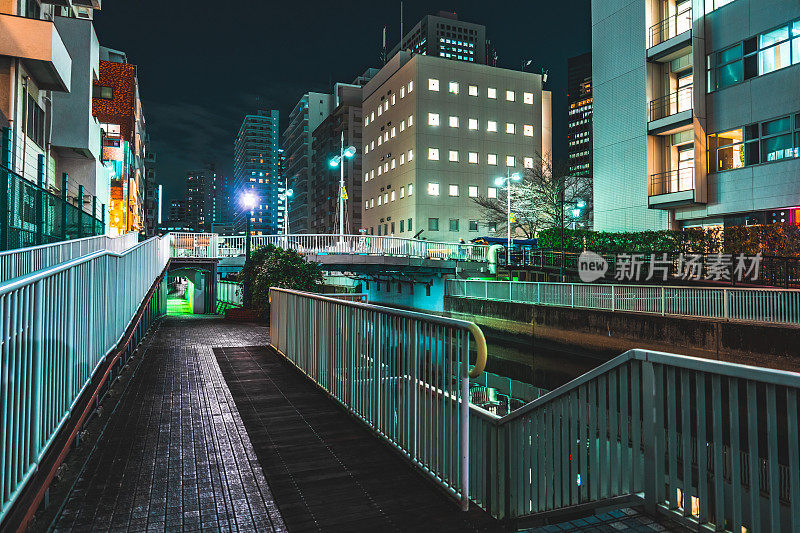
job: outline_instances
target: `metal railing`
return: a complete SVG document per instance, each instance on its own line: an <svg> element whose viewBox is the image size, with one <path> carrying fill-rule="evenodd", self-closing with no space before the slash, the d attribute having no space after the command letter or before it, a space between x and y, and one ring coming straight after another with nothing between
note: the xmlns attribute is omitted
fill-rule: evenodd
<svg viewBox="0 0 800 533"><path fill-rule="evenodd" d="M0 282L24 275L68 261L99 250L105 250L120 253L128 249L138 243L138 233L129 233L119 237L96 236L19 249L0 252Z"/></svg>
<svg viewBox="0 0 800 533"><path fill-rule="evenodd" d="M684 168L682 169L677 169L651 175L648 184L648 196L654 196L695 189L694 168Z"/></svg>
<svg viewBox="0 0 800 533"><path fill-rule="evenodd" d="M231 281L221 280L217 282L217 304L223 303L226 307L242 307L243 303L243 287L242 283Z"/></svg>
<svg viewBox="0 0 800 533"><path fill-rule="evenodd" d="M669 286L592 284L568 283L488 281L481 280L446 280L445 296L568 307L677 316L712 318L725 320L800 325L800 290L792 289L704 288Z"/></svg>
<svg viewBox="0 0 800 533"><path fill-rule="evenodd" d="M650 43L649 47L653 47L674 37L692 29L692 8L670 16L658 22L650 27Z"/></svg>
<svg viewBox="0 0 800 533"><path fill-rule="evenodd" d="M469 376L475 377L481 373L486 360L486 343L480 328L469 322L366 304L273 287L270 292L270 344L376 433L397 448L419 468L461 501L464 508L468 505L469 461L468 423ZM472 335L478 354L476 366L467 374Z"/></svg>
<svg viewBox="0 0 800 533"><path fill-rule="evenodd" d="M693 109L693 87L690 86L681 88L674 92L650 101L649 110L649 120L653 121L677 114L681 112Z"/></svg>
<svg viewBox="0 0 800 533"><path fill-rule="evenodd" d="M0 283L0 437L0 518L1 522L64 423L84 390L91 382L96 370L120 341L154 282L163 271L169 259L168 239L152 238L120 253L101 250L25 276Z"/></svg>
<svg viewBox="0 0 800 533"><path fill-rule="evenodd" d="M359 255L409 257L431 259L473 261L486 262L488 247L481 245L439 242L392 237L365 235L326 235L298 234L296 235L259 235L251 236L252 249L270 244L286 249L292 249L306 255ZM224 236L208 233L171 233L172 244L171 253L173 257L197 257L202 258L235 257L245 253L245 236Z"/></svg>
<svg viewBox="0 0 800 533"><path fill-rule="evenodd" d="M8 250L104 234L104 222L47 190L40 187L0 164L0 250Z"/></svg>

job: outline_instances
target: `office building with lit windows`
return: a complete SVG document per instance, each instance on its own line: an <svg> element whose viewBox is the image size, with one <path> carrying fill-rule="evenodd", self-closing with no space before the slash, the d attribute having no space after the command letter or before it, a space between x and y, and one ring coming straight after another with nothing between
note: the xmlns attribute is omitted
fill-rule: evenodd
<svg viewBox="0 0 800 533"><path fill-rule="evenodd" d="M485 26L459 20L456 13L441 11L436 15L428 15L423 18L407 32L403 36L400 43L394 47L389 55L390 59L400 50L408 51L424 55L482 64L490 64L494 58L494 54L491 44L487 45Z"/></svg>
<svg viewBox="0 0 800 533"><path fill-rule="evenodd" d="M781 0L669 0L665 2L624 0L592 2L594 126L594 217L596 229L618 231L759 224L783 221L800 223L800 92L800 2Z"/></svg>
<svg viewBox="0 0 800 533"><path fill-rule="evenodd" d="M253 191L258 200L251 216L251 231L255 234L277 234L280 225L279 216L283 207L279 196L283 191L283 182L278 175L279 163L279 112L275 110L268 111L260 110L256 114L245 116L234 144L234 170L233 189L218 196L230 198L230 211L233 216L235 232L242 233L246 228L246 220L245 212L240 204L240 198L245 192Z"/></svg>
<svg viewBox="0 0 800 533"><path fill-rule="evenodd" d="M591 175L592 147L592 104L591 71L591 53L586 53L569 59L567 72L568 84L568 116L567 157L569 172L573 175Z"/></svg>
<svg viewBox="0 0 800 533"><path fill-rule="evenodd" d="M368 234L407 237L418 235L429 240L456 241L493 233L495 229L484 225L482 211L475 202L476 197L497 197L495 178L533 167L539 155L551 152L550 92L542 90L541 75L460 62L401 51L363 88L362 227Z"/></svg>

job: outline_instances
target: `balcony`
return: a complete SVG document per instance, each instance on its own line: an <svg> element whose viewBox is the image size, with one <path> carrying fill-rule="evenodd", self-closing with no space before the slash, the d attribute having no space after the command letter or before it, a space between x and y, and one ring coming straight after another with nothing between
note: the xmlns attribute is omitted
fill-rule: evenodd
<svg viewBox="0 0 800 533"><path fill-rule="evenodd" d="M647 52L648 60L657 61L669 61L685 53L691 46L692 10L689 9L670 16L651 26L649 34L649 44Z"/></svg>
<svg viewBox="0 0 800 533"><path fill-rule="evenodd" d="M651 175L648 184L648 207L655 209L667 209L699 203L696 192L694 168L690 167L668 171Z"/></svg>
<svg viewBox="0 0 800 533"><path fill-rule="evenodd" d="M5 14L0 14L0 55L20 58L34 80L39 89L68 92L70 88L72 60L53 22L45 20L33 19Z"/></svg>
<svg viewBox="0 0 800 533"><path fill-rule="evenodd" d="M691 124L693 119L693 86L682 87L677 91L651 101L649 108L649 117L648 130L650 134L670 134Z"/></svg>

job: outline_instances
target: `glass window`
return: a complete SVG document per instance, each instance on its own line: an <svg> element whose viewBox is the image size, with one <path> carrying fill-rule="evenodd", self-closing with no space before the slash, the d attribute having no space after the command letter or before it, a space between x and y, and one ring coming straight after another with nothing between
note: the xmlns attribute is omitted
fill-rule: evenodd
<svg viewBox="0 0 800 533"><path fill-rule="evenodd" d="M510 155L506 157L506 166L511 167L515 166L515 157L511 155Z"/></svg>
<svg viewBox="0 0 800 533"><path fill-rule="evenodd" d="M458 162L459 158L459 156L458 151L453 150L449 150L449 161L454 162Z"/></svg>
<svg viewBox="0 0 800 533"><path fill-rule="evenodd" d="M405 94L405 86L403 86L400 91L401 97L401 99L404 98Z"/></svg>
<svg viewBox="0 0 800 533"><path fill-rule="evenodd" d="M491 99L496 99L497 97L496 88L487 88L487 97Z"/></svg>
<svg viewBox="0 0 800 533"><path fill-rule="evenodd" d="M384 204L387 204L389 200L389 195L390 194L386 193L384 195Z"/></svg>
<svg viewBox="0 0 800 533"><path fill-rule="evenodd" d="M453 81L449 82L449 92L453 94L458 94L459 90L459 84L456 82L451 82Z"/></svg>
<svg viewBox="0 0 800 533"><path fill-rule="evenodd" d="M477 220L470 220L469 223L469 231L471 232L475 232L479 231L479 224Z"/></svg>
<svg viewBox="0 0 800 533"><path fill-rule="evenodd" d="M497 189L493 187L489 187L487 190L487 197L491 199L493 199L497 198Z"/></svg>
<svg viewBox="0 0 800 533"><path fill-rule="evenodd" d="M395 201L396 197L395 194L397 193L393 190L392 192L391 190L390 197L391 201Z"/></svg>
<svg viewBox="0 0 800 533"><path fill-rule="evenodd" d="M391 105L395 105L396 99L396 94L392 94L391 99Z"/></svg>
<svg viewBox="0 0 800 533"><path fill-rule="evenodd" d="M515 132L515 124L513 123L507 123L506 126L506 133L509 134L514 134Z"/></svg>
<svg viewBox="0 0 800 533"><path fill-rule="evenodd" d="M399 226L400 228L400 233L403 233L404 231L404 224L405 220L401 218Z"/></svg>
<svg viewBox="0 0 800 533"><path fill-rule="evenodd" d="M766 162L779 160L785 158L796 157L793 145L791 132L785 134L766 138L761 141L762 161Z"/></svg>
<svg viewBox="0 0 800 533"><path fill-rule="evenodd" d="M453 197L457 197L459 194L459 189L458 185L452 184L450 184L448 192L449 196Z"/></svg>
<svg viewBox="0 0 800 533"><path fill-rule="evenodd" d="M468 155L468 162L472 164L477 164L479 161L478 153L476 152L469 152Z"/></svg>
<svg viewBox="0 0 800 533"><path fill-rule="evenodd" d="M468 189L468 194L470 198L474 198L478 197L479 193L479 190L477 186L469 186Z"/></svg>
<svg viewBox="0 0 800 533"><path fill-rule="evenodd" d="M478 128L478 123L477 119L470 118L469 120L468 118L468 128L471 130L477 130Z"/></svg>
<svg viewBox="0 0 800 533"><path fill-rule="evenodd" d="M408 152L408 160L410 163L413 159L413 149L410 149Z"/></svg>
<svg viewBox="0 0 800 533"><path fill-rule="evenodd" d="M515 92L513 91L507 90L506 93L506 100L509 101L515 101Z"/></svg>
<svg viewBox="0 0 800 533"><path fill-rule="evenodd" d="M523 103L528 104L533 104L534 102L533 93L528 92L524 92L523 95Z"/></svg>
<svg viewBox="0 0 800 533"><path fill-rule="evenodd" d="M409 81L408 87L408 91L410 94L413 90L413 80L411 81Z"/></svg>
<svg viewBox="0 0 800 533"><path fill-rule="evenodd" d="M401 187L399 196L401 199L405 197L405 187Z"/></svg>
<svg viewBox="0 0 800 533"><path fill-rule="evenodd" d="M471 96L477 96L479 95L478 88L476 85L470 85L468 89L468 94Z"/></svg>
<svg viewBox="0 0 800 533"><path fill-rule="evenodd" d="M439 229L439 219L437 218L429 218L428 221L428 230L431 231L438 231Z"/></svg>
<svg viewBox="0 0 800 533"><path fill-rule="evenodd" d="M379 106L377 109L377 115L380 117L382 114L382 106Z"/></svg>
<svg viewBox="0 0 800 533"><path fill-rule="evenodd" d="M771 135L787 131L791 129L791 122L790 117L784 117L782 118L762 123L761 127L762 135Z"/></svg>
<svg viewBox="0 0 800 533"><path fill-rule="evenodd" d="M432 126L439 126L440 121L438 113L429 113L428 116L428 124Z"/></svg>
<svg viewBox="0 0 800 533"><path fill-rule="evenodd" d="M496 132L497 130L497 122L495 121L487 121L487 131L490 132Z"/></svg>
<svg viewBox="0 0 800 533"><path fill-rule="evenodd" d="M432 196L439 196L439 184L434 182L429 182L428 185L428 194Z"/></svg>
<svg viewBox="0 0 800 533"><path fill-rule="evenodd" d="M449 119L449 126L454 128L459 126L459 118L456 116L450 116Z"/></svg>
<svg viewBox="0 0 800 533"><path fill-rule="evenodd" d="M712 172L740 168L744 165L744 147L742 143L742 128L719 134L710 135L708 140L709 158L709 171Z"/></svg>
<svg viewBox="0 0 800 533"><path fill-rule="evenodd" d="M459 220L457 219L450 219L449 222L449 228L451 232L455 232L459 231Z"/></svg>
<svg viewBox="0 0 800 533"><path fill-rule="evenodd" d="M410 128L413 124L413 115L410 115L408 118L408 125Z"/></svg>
<svg viewBox="0 0 800 533"><path fill-rule="evenodd" d="M413 229L412 218L409 218L408 221L408 231L412 231Z"/></svg>
<svg viewBox="0 0 800 533"><path fill-rule="evenodd" d="M492 165L497 165L497 155L495 154L487 154L487 164Z"/></svg>
<svg viewBox="0 0 800 533"><path fill-rule="evenodd" d="M408 195L411 196L412 196L413 192L413 184L409 184L408 187ZM410 222L409 225L410 227Z"/></svg>
<svg viewBox="0 0 800 533"><path fill-rule="evenodd" d="M400 132L403 132L405 129L405 120L401 121L400 130Z"/></svg>
<svg viewBox="0 0 800 533"><path fill-rule="evenodd" d="M384 111L387 111L389 106L389 104L388 100L384 102Z"/></svg>
<svg viewBox="0 0 800 533"><path fill-rule="evenodd" d="M405 155L404 153L400 155L400 165L403 165L405 162Z"/></svg>
<svg viewBox="0 0 800 533"><path fill-rule="evenodd" d="M429 78L429 90L432 91L439 91L439 79Z"/></svg>
<svg viewBox="0 0 800 533"><path fill-rule="evenodd" d="M437 148L429 148L428 153L428 159L430 160L434 160L438 161L439 159L439 149Z"/></svg>
<svg viewBox="0 0 800 533"><path fill-rule="evenodd" d="M530 169L534 168L533 167L533 158L531 157L525 157L524 160L524 167Z"/></svg>
<svg viewBox="0 0 800 533"><path fill-rule="evenodd" d="M759 35L758 74L761 75L789 66L791 64L789 36L789 26L781 28Z"/></svg>
<svg viewBox="0 0 800 533"><path fill-rule="evenodd" d="M378 206L381 206L382 204L382 197L380 196L377 197L378 201Z"/></svg>
<svg viewBox="0 0 800 533"><path fill-rule="evenodd" d="M796 64L800 63L800 20L798 20L793 22L791 31L792 37L791 45L792 51L792 63Z"/></svg>
<svg viewBox="0 0 800 533"><path fill-rule="evenodd" d="M523 134L526 136L533 136L533 126L531 125L524 125L523 128Z"/></svg>

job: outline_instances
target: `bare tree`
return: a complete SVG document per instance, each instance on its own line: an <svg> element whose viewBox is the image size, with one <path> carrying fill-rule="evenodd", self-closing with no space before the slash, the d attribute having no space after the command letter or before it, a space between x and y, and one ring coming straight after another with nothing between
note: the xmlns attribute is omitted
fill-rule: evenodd
<svg viewBox="0 0 800 533"><path fill-rule="evenodd" d="M590 176L570 174L568 165L563 162L553 162L548 152L543 156L537 155L532 168L525 169L521 182L512 182L511 195L512 233L532 239L541 230L560 226L562 219L566 228L575 220L572 216L572 211L581 199L585 204L581 211L579 222L591 220L592 196L592 181ZM485 224L495 227L497 235L505 235L507 226L507 187L497 187L497 198L479 197L474 200L481 208Z"/></svg>

